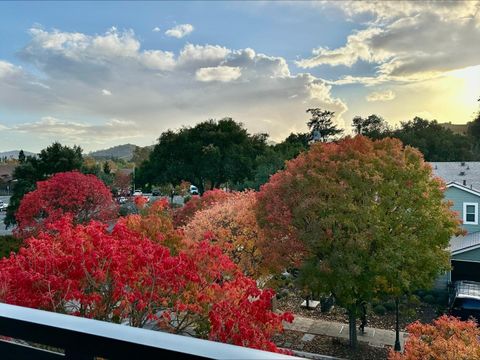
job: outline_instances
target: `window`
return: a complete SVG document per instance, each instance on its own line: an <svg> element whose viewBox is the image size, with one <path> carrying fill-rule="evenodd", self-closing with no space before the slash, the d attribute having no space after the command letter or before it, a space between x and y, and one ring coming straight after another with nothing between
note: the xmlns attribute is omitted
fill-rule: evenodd
<svg viewBox="0 0 480 360"><path fill-rule="evenodd" d="M464 203L463 206L463 223L466 224L470 224L477 225L478 223L478 203Z"/></svg>

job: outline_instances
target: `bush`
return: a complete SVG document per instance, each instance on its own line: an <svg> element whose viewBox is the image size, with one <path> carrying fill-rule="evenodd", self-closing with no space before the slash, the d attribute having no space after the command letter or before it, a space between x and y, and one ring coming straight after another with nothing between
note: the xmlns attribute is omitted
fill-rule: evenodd
<svg viewBox="0 0 480 360"><path fill-rule="evenodd" d="M382 316L386 314L386 308L382 305L378 305L373 308L373 312L378 315Z"/></svg>
<svg viewBox="0 0 480 360"><path fill-rule="evenodd" d="M385 303L384 304L385 309L388 311L394 311L396 307L395 302L391 300Z"/></svg>
<svg viewBox="0 0 480 360"><path fill-rule="evenodd" d="M10 255L11 252L17 252L19 248L20 248L22 244L22 240L14 237L10 235L3 235L5 236L0 236L0 258L11 256Z"/></svg>
<svg viewBox="0 0 480 360"><path fill-rule="evenodd" d="M411 295L408 300L410 304L414 305L415 306L421 305L420 304L421 302L419 296L415 295Z"/></svg>
<svg viewBox="0 0 480 360"><path fill-rule="evenodd" d="M434 296L430 294L424 296L423 301L429 304L434 304L436 301Z"/></svg>

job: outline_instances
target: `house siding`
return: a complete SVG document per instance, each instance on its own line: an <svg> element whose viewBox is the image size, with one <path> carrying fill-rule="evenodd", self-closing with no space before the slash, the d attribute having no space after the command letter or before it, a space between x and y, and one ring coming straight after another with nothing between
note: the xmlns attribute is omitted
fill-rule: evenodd
<svg viewBox="0 0 480 360"><path fill-rule="evenodd" d="M452 260L458 260L469 261L480 262L480 248L476 248L478 249L474 249L450 256Z"/></svg>
<svg viewBox="0 0 480 360"><path fill-rule="evenodd" d="M475 203L480 204L480 197L476 195L460 189L453 187L448 187L445 192L445 198L453 202L452 210L458 213L459 220L463 220L463 203ZM480 225L462 224L462 228L466 230L469 233L480 231Z"/></svg>

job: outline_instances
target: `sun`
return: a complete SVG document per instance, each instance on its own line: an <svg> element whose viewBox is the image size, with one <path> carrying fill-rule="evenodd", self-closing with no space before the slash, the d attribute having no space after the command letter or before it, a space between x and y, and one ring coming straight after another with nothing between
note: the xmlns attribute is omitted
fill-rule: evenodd
<svg viewBox="0 0 480 360"><path fill-rule="evenodd" d="M456 86L459 90L457 98L457 102L461 105L469 107L477 107L477 101L480 97L480 65L462 69L449 72L446 75L450 77L456 82Z"/></svg>

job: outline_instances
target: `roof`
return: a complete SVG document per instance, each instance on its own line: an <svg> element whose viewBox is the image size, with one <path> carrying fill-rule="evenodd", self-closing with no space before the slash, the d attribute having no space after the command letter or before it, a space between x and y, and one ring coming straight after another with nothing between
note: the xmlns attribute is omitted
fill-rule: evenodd
<svg viewBox="0 0 480 360"><path fill-rule="evenodd" d="M454 187L472 194L478 196L480 196L480 192L475 189L464 186L460 184L453 182L451 182L447 184L447 188Z"/></svg>
<svg viewBox="0 0 480 360"><path fill-rule="evenodd" d="M473 162L430 162L431 167L432 165L432 170L435 175L441 178L447 183L454 182L458 184L465 184L466 187L478 190L480 190L480 161L475 161Z"/></svg>
<svg viewBox="0 0 480 360"><path fill-rule="evenodd" d="M480 231L478 232L473 232L468 234L464 236L455 236L450 239L450 249L453 255L461 253L468 251L473 250L480 247Z"/></svg>

